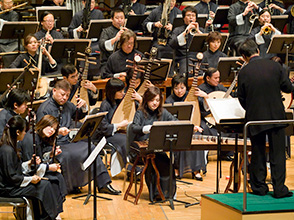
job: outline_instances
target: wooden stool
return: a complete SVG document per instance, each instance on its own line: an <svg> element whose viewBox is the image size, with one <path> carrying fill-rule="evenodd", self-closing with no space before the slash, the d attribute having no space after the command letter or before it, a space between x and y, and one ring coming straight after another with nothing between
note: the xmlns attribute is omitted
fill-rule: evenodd
<svg viewBox="0 0 294 220"><path fill-rule="evenodd" d="M14 208L15 209L11 212L8 212L14 214L17 220L23 220L27 219L26 213L26 209L27 205L24 199L22 198L18 198L0 197L0 206L13 206Z"/></svg>

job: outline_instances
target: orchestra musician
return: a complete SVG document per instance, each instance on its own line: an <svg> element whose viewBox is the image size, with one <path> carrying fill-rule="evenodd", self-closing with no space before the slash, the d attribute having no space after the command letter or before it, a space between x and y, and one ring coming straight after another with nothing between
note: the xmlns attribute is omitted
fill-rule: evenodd
<svg viewBox="0 0 294 220"><path fill-rule="evenodd" d="M275 56L277 55L275 54L266 53L270 44L271 40L274 35L280 35L281 33L280 31L271 24L271 15L268 9L264 9L259 12L259 26L253 29L250 34L249 38L254 40L258 46L260 52L260 56L263 58L267 58L269 59Z"/></svg>
<svg viewBox="0 0 294 220"><path fill-rule="evenodd" d="M139 1L137 0L131 0L130 3L131 9L129 13L127 14L130 15L141 15L145 14L146 10L146 6L143 4L139 3ZM122 4L120 7L122 8Z"/></svg>
<svg viewBox="0 0 294 220"><path fill-rule="evenodd" d="M189 49L191 43L193 39L193 34L198 33L203 33L204 29L198 26L200 25L196 22L197 15L197 12L195 8L191 6L187 6L187 7L183 9L182 14L184 22L184 25L177 27L173 30L169 44L175 51L175 65L179 65L179 74L182 74L186 72L186 58L187 50L186 46ZM196 52L188 52L188 59L191 58L195 58L196 56ZM188 64L192 64L192 61L188 60ZM192 70L190 66L188 70Z"/></svg>
<svg viewBox="0 0 294 220"><path fill-rule="evenodd" d="M134 48L136 44L136 35L132 30L126 29L121 35L119 42L119 49L109 56L106 66L105 71L101 73L101 78L121 77L126 76L126 71L129 69L125 66L127 65L127 60L133 60L135 54L139 54L142 56L144 55L139 51L135 49Z"/></svg>
<svg viewBox="0 0 294 220"><path fill-rule="evenodd" d="M43 5L44 6L66 6L66 2L63 0L44 0Z"/></svg>
<svg viewBox="0 0 294 220"><path fill-rule="evenodd" d="M197 4L195 5L196 11L197 9L198 14L204 14L208 16L206 22L205 28L209 30L207 31L212 31L211 25L213 25L212 23L215 16L216 11L218 6L213 2L210 0L202 0Z"/></svg>
<svg viewBox="0 0 294 220"><path fill-rule="evenodd" d="M294 4L290 6L289 6L285 12L284 14L288 15L288 34L294 34Z"/></svg>
<svg viewBox="0 0 294 220"><path fill-rule="evenodd" d="M72 121L77 115L77 119L82 119L87 114L88 108L86 102L78 97L77 100L77 106L68 101L71 87L70 83L66 80L62 79L56 83L52 91L52 96L40 105L37 111L37 121L40 121L44 115L51 115L58 119L59 112L61 115L60 127L58 133L59 135L56 144L61 146L62 153L56 157L60 162L67 187L68 192L79 192L78 187L84 186L88 181L88 172L82 170L80 164L83 163L88 156L88 143L84 141L80 141L75 143L70 143L69 136L70 129L72 125ZM97 173L95 177L97 180L99 192L112 194L117 196L120 192L120 191L113 189L111 185L111 179L100 157L97 157ZM62 109L59 107L62 106Z"/></svg>
<svg viewBox="0 0 294 220"><path fill-rule="evenodd" d="M284 4L281 2L274 0L263 0L263 1L258 4L258 5L261 9L265 9L267 8L270 12L271 15L280 15L284 13L285 11Z"/></svg>
<svg viewBox="0 0 294 220"><path fill-rule="evenodd" d="M43 55L41 74L44 75L48 73L53 72L57 70L57 63L53 58L51 55L44 46L39 47L39 43L37 39L34 35L30 34L28 34L24 40L24 47L26 48L27 52L23 54L21 54L10 64L9 68L23 68L27 66L28 62L32 61L32 64L36 66L37 67L40 53L40 49L42 52L42 57ZM23 61L26 60L27 62Z"/></svg>
<svg viewBox="0 0 294 220"><path fill-rule="evenodd" d="M278 120L282 120L286 119L284 107L281 96L281 91L289 93L293 90L292 85L287 75L279 63L266 59L261 59L256 43L252 40L248 39L239 46L240 53L244 59L248 64L241 69L238 76L238 88L237 92L240 103L246 111L245 117L247 121ZM285 126L280 124L275 125L271 124L259 125L250 126L248 130L252 146L251 162L249 166L250 184L254 194L259 195L266 195L269 190L268 186L265 181L267 173L266 164L266 156L265 152L267 139L269 143L269 159L271 167L271 173L273 188L273 197L277 198L288 197L294 195L289 190L285 184L286 161L285 150Z"/></svg>
<svg viewBox="0 0 294 220"><path fill-rule="evenodd" d="M32 171L32 160L26 161L27 162L21 161L20 155L21 153L17 147L17 142L22 140L25 136L26 122L21 116L17 115L10 118L4 128L3 134L0 143L0 193L2 196L13 197L25 197L29 198L33 201L34 219L61 219L59 213L63 212L63 203L65 200L65 194L61 190L62 184L57 181L53 181L43 180L44 175L47 170L55 172L58 166L54 165L40 164L40 159L36 157L36 162L38 166L37 174L30 174L26 172ZM55 174L59 176L58 178L62 179L61 174L57 173ZM32 218L32 214L28 217Z"/></svg>
<svg viewBox="0 0 294 220"><path fill-rule="evenodd" d="M115 49L116 46L122 34L127 28L123 27L125 26L125 16L123 10L119 8L111 10L111 16L112 24L111 26L103 29L99 39L99 47L101 51L100 60L100 71L101 73L105 72L106 64L108 59Z"/></svg>
<svg viewBox="0 0 294 220"><path fill-rule="evenodd" d="M234 55L238 54L238 46L245 40L246 40L249 35L249 32L251 28L252 24L250 20L254 22L254 18L257 14L258 7L257 4L249 0L239 0L239 1L231 5L230 6L228 14L229 28L229 33L230 33L228 41L228 47L229 47L231 51L230 53Z"/></svg>

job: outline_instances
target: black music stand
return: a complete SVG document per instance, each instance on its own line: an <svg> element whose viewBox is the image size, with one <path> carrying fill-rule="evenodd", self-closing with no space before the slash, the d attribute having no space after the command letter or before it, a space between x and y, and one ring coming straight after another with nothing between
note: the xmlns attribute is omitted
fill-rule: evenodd
<svg viewBox="0 0 294 220"><path fill-rule="evenodd" d="M160 61L156 61L157 64L152 63L151 69L150 76L149 80L153 83L157 83L165 81L167 77L171 67L172 60L170 59L161 59ZM139 64L142 65L147 66L149 62L148 60L142 59ZM158 64L160 65L157 65Z"/></svg>
<svg viewBox="0 0 294 220"><path fill-rule="evenodd" d="M218 7L215 13L215 16L213 20L213 24L225 24L229 23L227 18L229 9L229 6L221 6L223 7Z"/></svg>
<svg viewBox="0 0 294 220"><path fill-rule="evenodd" d="M78 132L74 138L71 142L77 142L86 139L88 140L88 150L89 158L91 155L91 138L94 133L100 124L102 120L107 113L108 112L104 112L93 115L87 116L81 127ZM97 162L96 158L98 154L93 157L91 161L87 167L82 167L84 171L85 170L92 164L93 164L94 189L94 195L92 195L91 186L91 170L89 167L88 172L88 192L86 195L76 196L78 197L73 197L73 199L84 197L86 196L84 203L85 206L88 202L91 196L95 197L94 198L94 219L98 219L96 218L97 212L97 200L96 202L97 197L100 198L108 200L113 200L108 198L97 196L97 189L96 191L97 184L96 179L96 175L97 169L96 171Z"/></svg>
<svg viewBox="0 0 294 220"><path fill-rule="evenodd" d="M36 32L39 24L39 22L24 22L21 21L17 22L4 22L4 25L3 25L0 37L0 39L18 39L18 51L20 51L21 39L25 38L28 34Z"/></svg>
<svg viewBox="0 0 294 220"><path fill-rule="evenodd" d="M240 70L241 66L236 63L238 60L239 62L241 57L220 57L219 60L217 69L219 70L220 74L220 82L232 82L237 74L238 71Z"/></svg>
<svg viewBox="0 0 294 220"><path fill-rule="evenodd" d="M272 25L282 32L283 32L284 28L288 21L288 15L272 15L271 17L271 21Z"/></svg>
<svg viewBox="0 0 294 220"><path fill-rule="evenodd" d="M56 29L61 29L61 27L67 27L70 25L72 18L73 14L72 9L67 9L67 7L59 6L43 6L41 7L36 7L36 13L37 21L41 22L40 19L41 15L46 11L48 11L54 15Z"/></svg>
<svg viewBox="0 0 294 220"><path fill-rule="evenodd" d="M169 198L163 201L159 201L160 203L168 201L172 210L174 210L174 201L182 203L187 205L191 203L173 199L173 188L172 184L173 170L173 150L187 150L191 149L191 143L194 125L189 122L191 121L175 121L173 122L169 121L167 122L163 121L159 121L154 123L150 132L148 149L156 152L165 151L169 151L170 155L169 174L170 174L169 191Z"/></svg>
<svg viewBox="0 0 294 220"><path fill-rule="evenodd" d="M77 52L79 52L84 53L85 49L90 46L91 40L87 39L55 39L53 42L52 46L49 50L50 53L55 60L63 58L66 58L68 63L73 63L73 60L78 57Z"/></svg>
<svg viewBox="0 0 294 220"><path fill-rule="evenodd" d="M88 33L86 38L91 39L91 38L95 38L99 39L102 31L103 29L108 27L112 25L112 23L111 19L101 19L97 20L90 20Z"/></svg>
<svg viewBox="0 0 294 220"><path fill-rule="evenodd" d="M142 24L143 22L148 16L147 14L142 14L144 15L128 15L128 16L126 24L126 28L133 30L135 32L142 32L143 30Z"/></svg>
<svg viewBox="0 0 294 220"><path fill-rule="evenodd" d="M153 38L151 37L137 37L137 45L134 47L138 50L143 53L147 51L150 51Z"/></svg>
<svg viewBox="0 0 294 220"><path fill-rule="evenodd" d="M172 104L172 103L163 104L163 107L169 112L176 118L179 120L189 120L191 119L191 115L193 108L193 104L189 102L176 102Z"/></svg>

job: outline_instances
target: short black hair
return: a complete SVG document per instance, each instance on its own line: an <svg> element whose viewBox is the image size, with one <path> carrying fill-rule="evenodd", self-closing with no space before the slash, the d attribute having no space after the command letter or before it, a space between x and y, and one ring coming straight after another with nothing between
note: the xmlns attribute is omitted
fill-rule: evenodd
<svg viewBox="0 0 294 220"><path fill-rule="evenodd" d="M243 43L240 44L239 48L239 52L242 56L249 57L250 57L255 54L258 53L258 47L254 40L250 39L246 39Z"/></svg>
<svg viewBox="0 0 294 220"><path fill-rule="evenodd" d="M204 77L204 81L207 82L207 77L212 77L213 73L217 72L218 70L218 69L213 67L209 67L205 72Z"/></svg>
<svg viewBox="0 0 294 220"><path fill-rule="evenodd" d="M66 65L62 66L61 71L62 76L66 77L67 78L70 76L68 75L75 73L76 69L76 68L73 64L69 63L70 64L64 64Z"/></svg>
<svg viewBox="0 0 294 220"><path fill-rule="evenodd" d="M113 18L115 13L117 13L122 12L124 15L125 16L123 9L119 8L114 8L111 12L111 18Z"/></svg>
<svg viewBox="0 0 294 220"><path fill-rule="evenodd" d="M182 17L184 18L188 10L189 11L190 11L196 14L196 19L197 17L197 11L195 7L191 6L189 6L185 7L182 11Z"/></svg>
<svg viewBox="0 0 294 220"><path fill-rule="evenodd" d="M52 14L54 18L54 14L53 13L48 11L44 11L41 15L40 17L40 21L44 21L44 17L45 17L50 14Z"/></svg>
<svg viewBox="0 0 294 220"><path fill-rule="evenodd" d="M14 103L15 103L19 106L26 102L27 102L31 99L30 98L28 91L25 90L20 88L14 88L16 89L11 89L13 90L9 93L7 101L5 105L7 109L13 110L14 108Z"/></svg>
<svg viewBox="0 0 294 220"><path fill-rule="evenodd" d="M178 85L182 83L185 85L186 89L188 89L187 81L185 76L181 74L176 74L172 79L172 89L173 89Z"/></svg>
<svg viewBox="0 0 294 220"><path fill-rule="evenodd" d="M115 93L124 89L125 85L123 81L117 78L111 78L107 81L105 89L106 91L106 97L111 104L114 105L115 103Z"/></svg>

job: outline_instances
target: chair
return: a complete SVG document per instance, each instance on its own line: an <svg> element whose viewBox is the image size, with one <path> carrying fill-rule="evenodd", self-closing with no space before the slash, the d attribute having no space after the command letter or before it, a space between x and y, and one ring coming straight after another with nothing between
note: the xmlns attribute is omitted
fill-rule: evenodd
<svg viewBox="0 0 294 220"><path fill-rule="evenodd" d="M0 207L9 206L13 206L13 211L11 212L0 212L1 213L13 213L15 216L17 220L26 220L27 218L26 213L26 209L27 205L25 200L24 199L19 197L20 198L18 198L0 197Z"/></svg>

